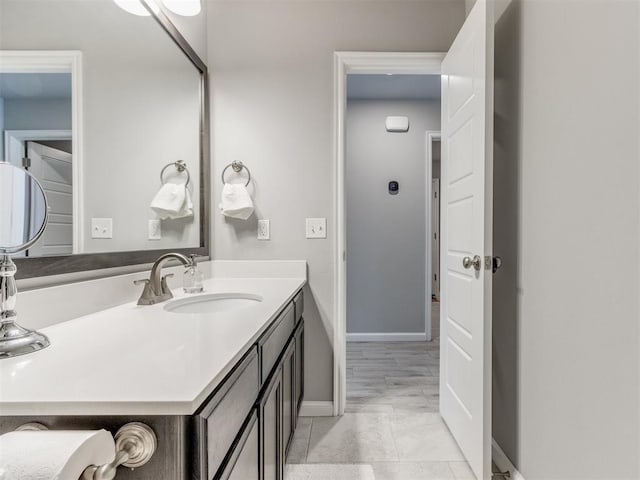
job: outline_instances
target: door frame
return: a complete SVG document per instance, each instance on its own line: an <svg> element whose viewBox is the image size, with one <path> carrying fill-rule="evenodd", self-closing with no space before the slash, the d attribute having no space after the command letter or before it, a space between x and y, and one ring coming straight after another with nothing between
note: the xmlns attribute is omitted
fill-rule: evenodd
<svg viewBox="0 0 640 480"><path fill-rule="evenodd" d="M433 252L431 247L433 234L432 222L433 196L432 178L433 174L433 143L436 139L441 140L441 131L426 131L426 170L425 189L427 202L426 209L426 240L425 276L426 282L425 328L427 341L431 341L433 337L432 333L433 321L431 313L432 307L432 297L433 291L432 286L433 264Z"/></svg>
<svg viewBox="0 0 640 480"><path fill-rule="evenodd" d="M24 151L27 141L66 140L71 140L72 144L72 213L73 217L72 226L72 237L73 241L72 246L72 254L78 254L83 252L83 227L84 223L81 216L83 201L83 191L81 179L81 165L77 165L76 157L73 152L73 134L72 130L6 130L4 138L5 154L5 160L11 163L16 163L11 161L11 144L17 141L21 143Z"/></svg>
<svg viewBox="0 0 640 480"><path fill-rule="evenodd" d="M82 253L84 249L83 208L84 187L83 182L83 121L82 52L73 50L54 50L50 51L30 50L21 51L17 50L0 51L0 73L71 73L71 88L72 92L71 105L72 122L71 129L71 137L73 161L72 165L73 189L73 253ZM8 135L5 134L5 151L0 153L3 159L8 160ZM11 131L17 139L22 132L28 131ZM53 140L58 138L38 138L42 140ZM46 133L53 135L54 130Z"/></svg>
<svg viewBox="0 0 640 480"><path fill-rule="evenodd" d="M345 149L346 131L346 90L348 74L428 74L439 75L441 71L441 63L445 56L445 52L334 52L334 211L335 225L333 237L333 278L334 286L333 319L333 416L343 415L346 404L346 245L345 172L346 153ZM427 186L427 199L430 195L430 179ZM425 282L430 292L430 282ZM430 308L426 314L430 316Z"/></svg>

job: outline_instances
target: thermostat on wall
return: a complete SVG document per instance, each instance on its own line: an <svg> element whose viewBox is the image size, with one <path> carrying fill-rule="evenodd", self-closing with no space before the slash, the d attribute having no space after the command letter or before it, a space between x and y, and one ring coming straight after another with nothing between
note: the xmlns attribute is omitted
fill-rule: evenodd
<svg viewBox="0 0 640 480"><path fill-rule="evenodd" d="M408 117L404 116L387 116L386 119L385 124L387 132L407 132L409 129L409 121Z"/></svg>

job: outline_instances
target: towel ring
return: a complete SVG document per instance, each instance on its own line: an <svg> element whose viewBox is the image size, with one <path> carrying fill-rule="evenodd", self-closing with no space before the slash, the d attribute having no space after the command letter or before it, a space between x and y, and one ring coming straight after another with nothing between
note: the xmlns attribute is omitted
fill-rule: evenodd
<svg viewBox="0 0 640 480"><path fill-rule="evenodd" d="M232 168L234 172L239 173L244 169L247 171L248 177L245 187L249 185L251 181L251 175L250 171L246 165L239 161L234 161L226 166L223 170L221 176L223 184L227 184L224 177L226 172L228 168Z"/></svg>
<svg viewBox="0 0 640 480"><path fill-rule="evenodd" d="M189 185L190 179L190 174L186 164L183 160L179 160L168 164L161 170L160 176L161 184L165 184L163 177L167 168L174 165L178 172L183 173L181 172L186 172L187 178L185 185L185 187Z"/></svg>

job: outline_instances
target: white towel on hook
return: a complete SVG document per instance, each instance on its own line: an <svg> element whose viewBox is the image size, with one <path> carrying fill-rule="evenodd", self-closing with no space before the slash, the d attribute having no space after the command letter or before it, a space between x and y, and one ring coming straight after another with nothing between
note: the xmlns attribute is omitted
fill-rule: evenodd
<svg viewBox="0 0 640 480"><path fill-rule="evenodd" d="M221 196L221 202L219 206L222 215L232 218L235 218L245 220L251 216L254 210L254 205L246 186L242 184L232 184L226 183L223 188Z"/></svg>
<svg viewBox="0 0 640 480"><path fill-rule="evenodd" d="M190 192L185 184L164 183L152 201L150 206L151 210L155 212L159 219L165 220L189 217L193 216L193 205Z"/></svg>

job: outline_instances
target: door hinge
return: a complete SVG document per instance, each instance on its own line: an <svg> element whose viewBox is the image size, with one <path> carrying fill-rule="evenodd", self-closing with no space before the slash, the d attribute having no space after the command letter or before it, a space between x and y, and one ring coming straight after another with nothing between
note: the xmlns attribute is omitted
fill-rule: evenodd
<svg viewBox="0 0 640 480"><path fill-rule="evenodd" d="M30 168L31 164L31 159L28 157L26 156L22 158L22 164L25 169Z"/></svg>

